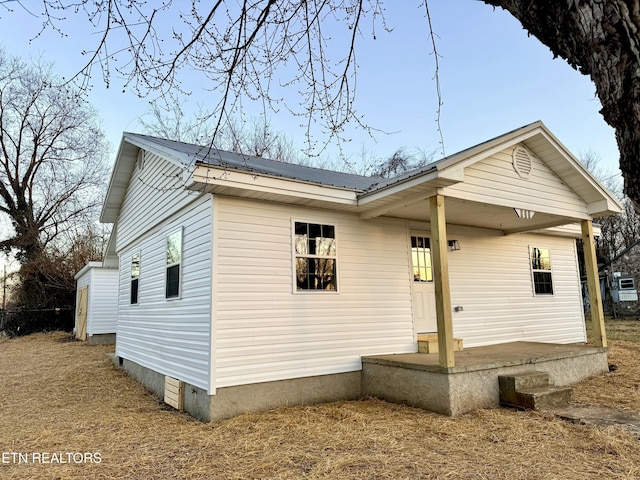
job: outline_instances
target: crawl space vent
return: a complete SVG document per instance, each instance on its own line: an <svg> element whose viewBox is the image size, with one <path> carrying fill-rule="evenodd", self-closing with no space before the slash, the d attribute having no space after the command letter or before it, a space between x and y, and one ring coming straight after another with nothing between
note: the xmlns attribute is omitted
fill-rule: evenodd
<svg viewBox="0 0 640 480"><path fill-rule="evenodd" d="M526 179L530 176L532 169L532 159L530 153L524 148L519 146L514 149L512 156L513 158L513 167L515 171L521 178Z"/></svg>

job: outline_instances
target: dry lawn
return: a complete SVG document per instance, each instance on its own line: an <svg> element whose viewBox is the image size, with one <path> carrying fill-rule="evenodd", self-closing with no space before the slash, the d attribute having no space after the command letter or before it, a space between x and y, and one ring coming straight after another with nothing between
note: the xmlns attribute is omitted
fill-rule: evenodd
<svg viewBox="0 0 640 480"><path fill-rule="evenodd" d="M0 479L96 479L119 478L144 479L400 479L429 478L456 479L640 479L640 440L620 427L589 427L567 423L555 418L552 413L522 412L502 409L482 410L453 419L424 411L371 399L314 406L284 408L262 414L247 414L222 423L204 424L164 407L135 382L111 365L105 356L110 347L92 347L70 340L65 333L52 333L0 341ZM640 343L617 340L612 344L610 361L618 366L618 371L582 383L574 389L578 403L611 406L640 413ZM65 455L76 452L100 453L100 463L75 463ZM42 453L62 453L62 459L72 463L41 463ZM11 452L26 454L28 463L20 462ZM640 322L627 324L640 332Z"/></svg>

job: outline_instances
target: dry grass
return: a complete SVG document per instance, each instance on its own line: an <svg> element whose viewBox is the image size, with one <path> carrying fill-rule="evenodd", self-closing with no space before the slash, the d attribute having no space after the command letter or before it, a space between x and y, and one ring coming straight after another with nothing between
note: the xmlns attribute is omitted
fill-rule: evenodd
<svg viewBox="0 0 640 480"><path fill-rule="evenodd" d="M603 405L637 413L640 412L640 321L632 320L608 320L607 325L607 334L609 341L609 363L616 368L615 372L590 379L574 386L574 399L579 403L595 405Z"/></svg>
<svg viewBox="0 0 640 480"><path fill-rule="evenodd" d="M499 409L478 411L454 419L407 407L371 400L279 409L268 413L243 415L228 421L206 425L163 407L138 384L113 367L104 356L110 347L91 347L78 342L68 342L64 333L34 335L12 340L0 339L0 452L100 452L100 464L25 464L0 462L0 479L74 479L79 478L206 479L401 479L405 478L480 479L531 479L640 478L640 445L638 439L620 428L593 428L565 423L549 413L521 412ZM638 343L615 341L611 350L611 362L619 365L616 372L584 382L575 389L579 403L611 405L640 413Z"/></svg>

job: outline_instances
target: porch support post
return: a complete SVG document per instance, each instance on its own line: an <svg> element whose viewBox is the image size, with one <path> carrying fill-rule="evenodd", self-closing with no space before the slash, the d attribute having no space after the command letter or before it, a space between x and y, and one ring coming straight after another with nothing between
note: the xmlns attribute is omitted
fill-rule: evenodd
<svg viewBox="0 0 640 480"><path fill-rule="evenodd" d="M448 269L448 249L444 203L444 196L438 194L430 198L430 211L431 233L433 243L432 248L434 281L435 287L436 312L438 336L439 364L444 367L453 367L455 364L453 342L452 313Z"/></svg>
<svg viewBox="0 0 640 480"><path fill-rule="evenodd" d="M591 220L583 220L581 224L583 245L589 297L593 336L596 346L606 347L607 343L602 301L598 273L592 222Z"/></svg>

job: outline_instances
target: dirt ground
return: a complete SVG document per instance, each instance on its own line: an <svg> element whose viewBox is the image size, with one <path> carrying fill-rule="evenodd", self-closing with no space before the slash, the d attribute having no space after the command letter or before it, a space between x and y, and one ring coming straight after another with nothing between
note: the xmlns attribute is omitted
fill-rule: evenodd
<svg viewBox="0 0 640 480"><path fill-rule="evenodd" d="M105 356L113 347L93 347L71 340L66 333L38 334L12 340L0 339L0 479L181 479L406 479L429 478L454 479L640 479L640 440L622 427L589 427L560 421L550 412L526 412L501 409L481 410L453 418L371 399L314 406L284 408L264 413L243 415L221 423L204 424L164 406L131 379L111 365ZM609 361L617 366L617 371L582 382L573 389L576 402L583 405L602 405L640 413L640 343L623 340L630 337L624 330L640 333L640 321L610 325L611 348Z"/></svg>

